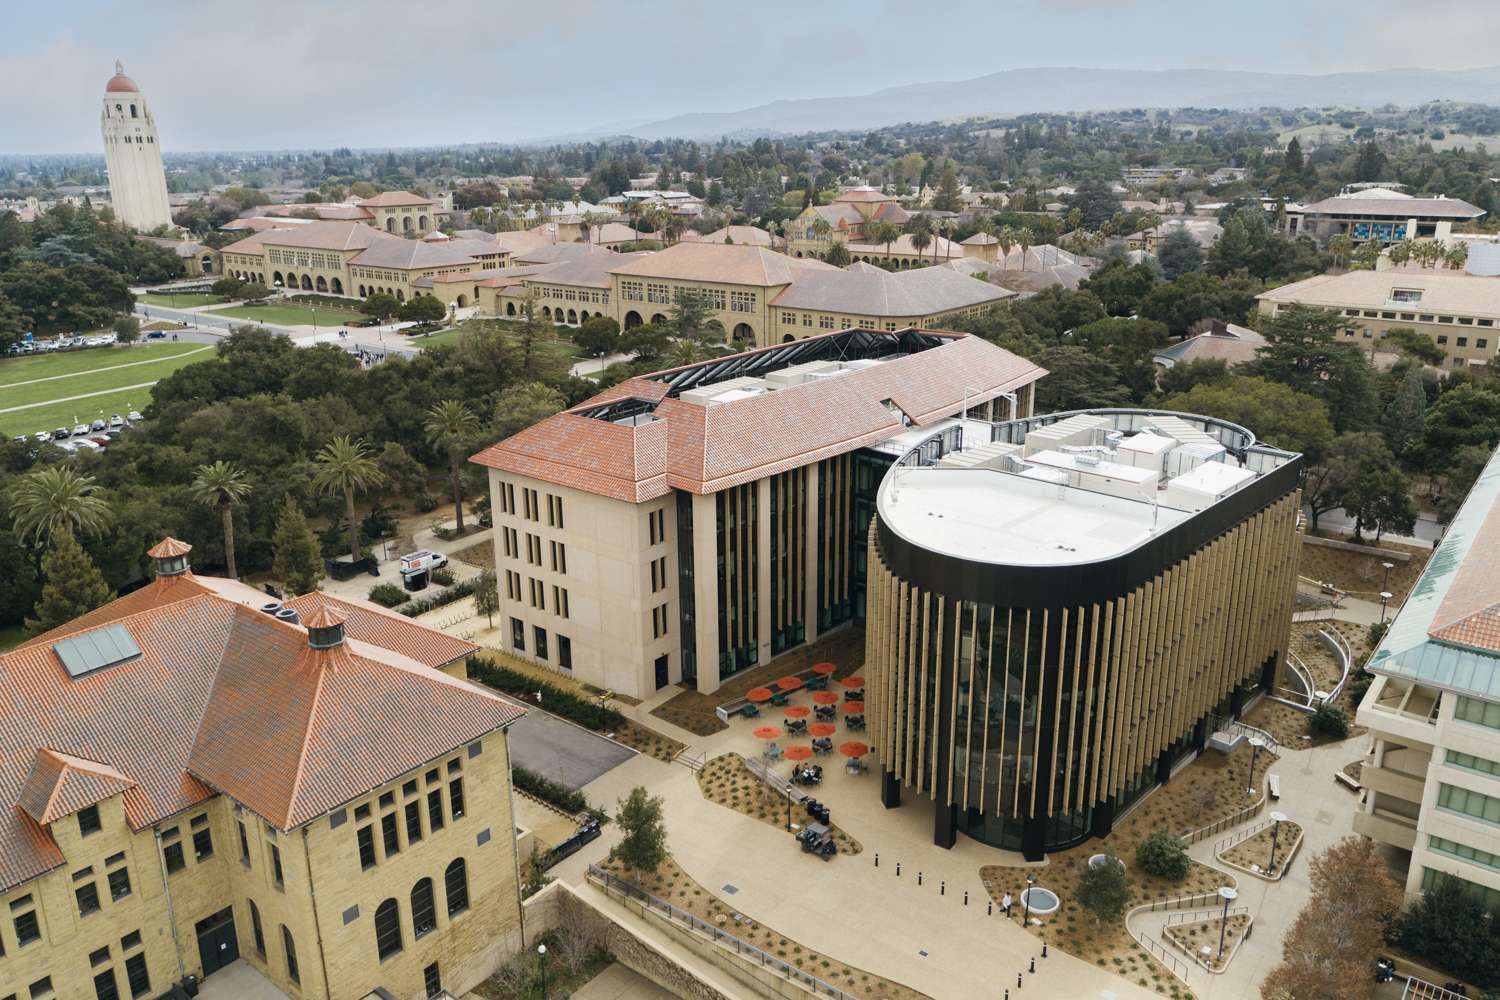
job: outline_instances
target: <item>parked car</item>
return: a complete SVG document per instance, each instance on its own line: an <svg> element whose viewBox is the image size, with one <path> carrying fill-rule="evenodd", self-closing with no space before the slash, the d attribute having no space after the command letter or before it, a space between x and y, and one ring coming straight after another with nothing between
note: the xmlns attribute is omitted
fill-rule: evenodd
<svg viewBox="0 0 1500 1000"><path fill-rule="evenodd" d="M69 443L75 451L80 451L84 450L93 451L101 451L103 446L90 439L85 437L72 439Z"/></svg>
<svg viewBox="0 0 1500 1000"><path fill-rule="evenodd" d="M107 446L111 440L104 432L90 435L86 440L96 443L101 447Z"/></svg>
<svg viewBox="0 0 1500 1000"><path fill-rule="evenodd" d="M37 444L44 444L49 442L54 439L51 434L45 431L41 431L34 434L32 438Z"/></svg>
<svg viewBox="0 0 1500 1000"><path fill-rule="evenodd" d="M159 330L154 330L146 333L144 338L151 340L162 339L166 339L166 332Z"/></svg>
<svg viewBox="0 0 1500 1000"><path fill-rule="evenodd" d="M127 421L132 424L142 421L144 419L141 413L132 409L126 416Z"/></svg>
<svg viewBox="0 0 1500 1000"><path fill-rule="evenodd" d="M448 559L446 555L428 550L419 550L400 557L400 570L403 575L410 575L422 572L428 572L448 565Z"/></svg>
<svg viewBox="0 0 1500 1000"><path fill-rule="evenodd" d="M73 427L71 432L73 436L84 436L88 434L91 429L90 425L83 423L78 423Z"/></svg>
<svg viewBox="0 0 1500 1000"><path fill-rule="evenodd" d="M14 442L21 444L25 444L29 443L31 439L26 435L18 435L14 437Z"/></svg>
<svg viewBox="0 0 1500 1000"><path fill-rule="evenodd" d="M54 440L62 440L67 439L70 435L70 431L65 427L59 427L53 431L52 436Z"/></svg>
<svg viewBox="0 0 1500 1000"><path fill-rule="evenodd" d="M90 429L93 431L102 431L107 429L108 423L102 418L98 418L91 422Z"/></svg>
<svg viewBox="0 0 1500 1000"><path fill-rule="evenodd" d="M113 414L109 420L108 425L110 429L117 430L125 427L125 420L120 414Z"/></svg>

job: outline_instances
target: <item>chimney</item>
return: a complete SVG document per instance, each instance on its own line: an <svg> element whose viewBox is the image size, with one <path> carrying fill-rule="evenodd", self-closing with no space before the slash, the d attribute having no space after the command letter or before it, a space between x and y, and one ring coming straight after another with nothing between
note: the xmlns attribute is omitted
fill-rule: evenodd
<svg viewBox="0 0 1500 1000"><path fill-rule="evenodd" d="M308 632L309 646L315 650L329 650L342 646L344 639L344 615L324 605L316 611L304 621Z"/></svg>
<svg viewBox="0 0 1500 1000"><path fill-rule="evenodd" d="M187 554L191 551L192 545L170 537L167 537L146 552L147 556L154 560L157 578L182 575L189 572Z"/></svg>

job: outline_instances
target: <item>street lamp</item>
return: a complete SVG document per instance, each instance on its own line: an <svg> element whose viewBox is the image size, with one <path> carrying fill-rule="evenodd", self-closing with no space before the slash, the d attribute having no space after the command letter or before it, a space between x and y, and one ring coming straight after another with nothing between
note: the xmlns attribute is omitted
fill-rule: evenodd
<svg viewBox="0 0 1500 1000"><path fill-rule="evenodd" d="M1384 572L1382 584L1382 591L1388 590L1388 580L1390 571L1394 568L1394 563L1387 561L1381 564L1383 568Z"/></svg>
<svg viewBox="0 0 1500 1000"><path fill-rule="evenodd" d="M1227 928L1227 912L1230 904L1237 896L1237 892L1234 888L1226 886L1219 889L1219 894L1224 901L1223 913L1221 919L1221 936L1218 953L1215 961L1216 965L1221 961L1225 942L1225 932Z"/></svg>
<svg viewBox="0 0 1500 1000"><path fill-rule="evenodd" d="M541 985L541 992L542 1000L546 1000L547 993L546 978L546 960L547 948L544 943L537 946L537 952L539 956L539 961Z"/></svg>
<svg viewBox="0 0 1500 1000"><path fill-rule="evenodd" d="M1030 891L1036 882L1036 878L1035 874L1029 872L1026 878L1027 890L1023 891L1023 927L1029 926L1029 907Z"/></svg>
<svg viewBox="0 0 1500 1000"><path fill-rule="evenodd" d="M1249 738L1249 742L1252 748L1252 754L1249 771L1247 778L1247 794L1254 796L1256 792L1254 784L1254 775L1256 758L1258 751L1266 745L1263 739L1258 735L1253 735Z"/></svg>
<svg viewBox="0 0 1500 1000"><path fill-rule="evenodd" d="M1386 622L1387 608L1389 602L1393 595L1391 592L1383 590L1380 594L1381 602L1381 613L1380 624L1383 626Z"/></svg>
<svg viewBox="0 0 1500 1000"><path fill-rule="evenodd" d="M1287 819L1286 815L1278 811L1274 811L1269 814L1273 822L1273 835L1271 849L1270 863L1267 871L1268 875L1274 876L1275 872L1274 868L1277 848L1277 844L1280 823Z"/></svg>

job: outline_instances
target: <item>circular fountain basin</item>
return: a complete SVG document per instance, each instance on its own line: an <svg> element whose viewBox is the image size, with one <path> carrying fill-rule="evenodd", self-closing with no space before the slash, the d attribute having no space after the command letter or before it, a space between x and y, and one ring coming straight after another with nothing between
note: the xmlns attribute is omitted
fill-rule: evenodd
<svg viewBox="0 0 1500 1000"><path fill-rule="evenodd" d="M1088 860L1088 867L1092 869L1102 867L1110 859L1110 855L1100 853L1091 856ZM1124 861L1116 857L1112 859L1122 870L1126 867Z"/></svg>
<svg viewBox="0 0 1500 1000"><path fill-rule="evenodd" d="M1060 907L1060 900L1055 892L1037 885L1024 890L1021 894L1021 903L1029 912L1031 916L1048 916L1056 912Z"/></svg>

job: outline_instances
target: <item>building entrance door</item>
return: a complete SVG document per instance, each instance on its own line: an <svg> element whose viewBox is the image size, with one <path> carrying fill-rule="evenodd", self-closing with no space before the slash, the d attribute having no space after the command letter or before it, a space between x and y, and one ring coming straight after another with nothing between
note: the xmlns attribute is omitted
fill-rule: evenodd
<svg viewBox="0 0 1500 1000"><path fill-rule="evenodd" d="M668 655L664 655L657 657L654 663L655 678L655 686L657 690L664 688L668 683L669 678L668 665Z"/></svg>
<svg viewBox="0 0 1500 1000"><path fill-rule="evenodd" d="M204 979L239 958L232 906L197 922L195 926Z"/></svg>

